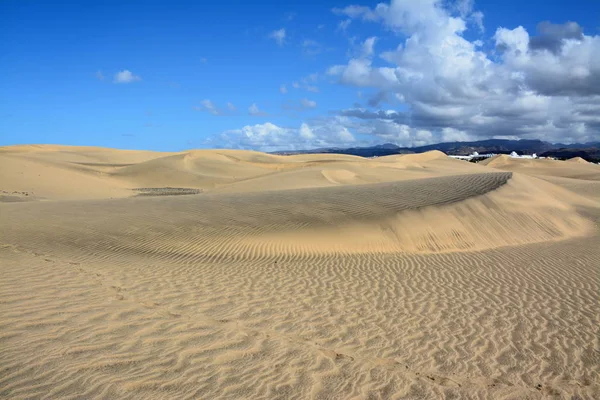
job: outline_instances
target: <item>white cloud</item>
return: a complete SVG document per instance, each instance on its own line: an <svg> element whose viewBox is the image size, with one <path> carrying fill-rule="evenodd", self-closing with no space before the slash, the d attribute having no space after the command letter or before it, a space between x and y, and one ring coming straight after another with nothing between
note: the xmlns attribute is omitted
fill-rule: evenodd
<svg viewBox="0 0 600 400"><path fill-rule="evenodd" d="M426 129L417 129L391 119L398 114L394 111L383 111L378 114L378 118L368 120L344 116L334 116L314 119L303 123L298 128L292 127L284 127L268 122L263 124L247 125L240 129L230 130L211 138L209 142L211 146L232 148L255 149L263 151L309 149L319 147L333 147L366 146L384 142L391 143L401 146L421 146L445 140L467 140L473 138L467 134L457 129L449 128L434 132ZM356 112L369 112L365 110L344 110L349 114ZM357 140L356 135L362 135Z"/></svg>
<svg viewBox="0 0 600 400"><path fill-rule="evenodd" d="M286 36L286 29L282 28L274 31L269 34L270 38L276 41L276 42L279 46L283 46L285 42Z"/></svg>
<svg viewBox="0 0 600 400"><path fill-rule="evenodd" d="M344 32L346 32L352 21L351 19L345 19L347 20L340 21L338 24L338 30Z"/></svg>
<svg viewBox="0 0 600 400"><path fill-rule="evenodd" d="M263 124L247 125L240 129L231 130L223 132L219 138L221 143L228 147L267 150L283 148L288 141L291 133L289 129L283 128L269 122Z"/></svg>
<svg viewBox="0 0 600 400"><path fill-rule="evenodd" d="M527 53L529 42L529 33L521 26L517 27L517 28L510 30L506 28L498 28L493 38L494 38L497 47L502 51L508 51L514 54L518 55Z"/></svg>
<svg viewBox="0 0 600 400"><path fill-rule="evenodd" d="M297 82L293 82L292 86L294 86L292 87L296 89L300 88L300 84Z"/></svg>
<svg viewBox="0 0 600 400"><path fill-rule="evenodd" d="M122 70L124 71L117 72L114 77L114 83L129 83L141 80L141 77L134 75L131 71L127 70Z"/></svg>
<svg viewBox="0 0 600 400"><path fill-rule="evenodd" d="M460 141L468 141L473 139L468 133L451 127L446 127L442 129L441 140L445 142Z"/></svg>
<svg viewBox="0 0 600 400"><path fill-rule="evenodd" d="M222 109L216 106L210 99L205 99L200 102L201 106L194 106L193 108L198 111L207 112L215 116L221 116L230 115L238 110L230 101L226 105L227 110Z"/></svg>
<svg viewBox="0 0 600 400"><path fill-rule="evenodd" d="M305 98L304 98L301 100L301 104L303 108L308 109L312 109L316 108L317 104L316 101L309 100Z"/></svg>
<svg viewBox="0 0 600 400"><path fill-rule="evenodd" d="M477 12L473 12L469 17L468 20L477 26L480 32L482 33L485 31L484 22L483 24L484 14L479 11L475 11Z"/></svg>
<svg viewBox="0 0 600 400"><path fill-rule="evenodd" d="M371 117L366 113L355 112L350 117L358 124L379 124L379 128L391 130L388 134L409 143L418 141L513 136L563 142L599 140L600 134L600 36L584 35L578 24L571 22L564 24L540 23L535 36L520 26L513 29L499 27L493 37L497 48L488 53L480 40L469 41L462 35L470 26L479 30L483 29L483 14L474 10L473 1L442 2L435 0L396 0L389 3L380 3L375 8L355 5L333 11L350 19L381 24L382 32L401 33L396 47L378 55L389 64L381 67L373 63L375 41L362 43L362 50L344 64L330 66L326 72L344 85L375 90L378 98L403 102L405 111L396 114L393 120L381 113ZM405 125L411 133L405 137L406 128L383 124L379 120L390 120L396 125ZM432 134L418 138L412 131Z"/></svg>
<svg viewBox="0 0 600 400"><path fill-rule="evenodd" d="M344 118L333 117L328 119L311 123L304 122L298 127L284 127L268 122L263 124L247 125L240 129L228 130L210 139L207 143L213 146L219 147L249 149L257 149L262 151L291 150L306 149L320 147L328 147L340 145L354 145L356 140L349 127L343 125Z"/></svg>
<svg viewBox="0 0 600 400"><path fill-rule="evenodd" d="M99 69L96 73L96 78L99 80L104 80L105 78L103 74Z"/></svg>
<svg viewBox="0 0 600 400"><path fill-rule="evenodd" d="M338 15L343 15L347 16L351 18L357 18L361 17L366 20L373 20L377 19L377 14L368 7L364 6L351 5L342 9L338 8L334 8L332 11Z"/></svg>
<svg viewBox="0 0 600 400"><path fill-rule="evenodd" d="M249 115L254 116L266 116L267 114L259 109L259 108L256 103L253 103L248 109L248 111Z"/></svg>
<svg viewBox="0 0 600 400"><path fill-rule="evenodd" d="M283 94L287 94L288 92L288 90L285 84L282 84L279 89L280 93Z"/></svg>
<svg viewBox="0 0 600 400"><path fill-rule="evenodd" d="M336 134L337 139L342 143L350 143L355 141L355 139L351 132L345 127L340 127Z"/></svg>
<svg viewBox="0 0 600 400"><path fill-rule="evenodd" d="M367 39L366 39L362 46L362 53L363 57L371 57L374 53L374 46L377 39L376 37L371 37Z"/></svg>
<svg viewBox="0 0 600 400"><path fill-rule="evenodd" d="M302 123L302 124L299 130L299 134L301 138L307 140L311 140L315 138L315 135L312 130L306 123Z"/></svg>
<svg viewBox="0 0 600 400"><path fill-rule="evenodd" d="M457 0L454 4L454 8L458 11L459 15L464 18L468 16L471 12L473 8L474 4L474 0Z"/></svg>
<svg viewBox="0 0 600 400"><path fill-rule="evenodd" d="M214 115L220 115L220 112L210 100L206 99L202 101L201 100L201 104L204 109L205 110L210 113Z"/></svg>

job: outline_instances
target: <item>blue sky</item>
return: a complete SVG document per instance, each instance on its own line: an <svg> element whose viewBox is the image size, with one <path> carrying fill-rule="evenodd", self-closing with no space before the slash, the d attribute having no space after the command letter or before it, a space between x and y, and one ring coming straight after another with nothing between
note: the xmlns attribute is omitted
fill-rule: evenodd
<svg viewBox="0 0 600 400"><path fill-rule="evenodd" d="M212 147L248 148L268 151L333 146L356 146L390 142L411 147L446 140L469 140L493 137L534 138L555 142L600 141L600 4L597 0L551 1L459 1L325 2L240 2L216 3L185 1L45 1L5 0L0 3L0 144L48 143L160 150Z"/></svg>

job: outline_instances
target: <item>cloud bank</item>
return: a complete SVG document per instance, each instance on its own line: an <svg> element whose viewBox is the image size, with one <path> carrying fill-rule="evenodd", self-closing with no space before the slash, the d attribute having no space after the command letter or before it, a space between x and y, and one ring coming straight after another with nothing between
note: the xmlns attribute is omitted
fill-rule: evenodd
<svg viewBox="0 0 600 400"><path fill-rule="evenodd" d="M340 23L347 29L350 24L369 24L379 28L380 34L397 41L395 47L384 48L376 35L363 39L362 43L345 62L329 66L325 74L336 84L359 89L366 98L366 104L339 110L321 119L304 121L299 127L283 128L269 122L226 132L222 138L228 144L233 137L239 139L239 146L266 149L318 147L326 145L343 146L389 142L404 146L419 145L452 140L473 140L497 137L536 139L564 143L600 140L600 35L586 35L582 27L571 21L562 23L540 22L532 34L521 26L497 27L491 31L484 28L484 16L471 0L461 0L450 3L433 0L395 0L374 6L352 5L331 10L342 19Z"/></svg>

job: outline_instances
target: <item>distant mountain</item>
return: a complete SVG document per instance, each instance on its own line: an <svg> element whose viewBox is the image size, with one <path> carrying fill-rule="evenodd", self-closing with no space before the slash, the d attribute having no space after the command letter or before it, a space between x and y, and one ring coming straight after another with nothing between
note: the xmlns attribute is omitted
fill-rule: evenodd
<svg viewBox="0 0 600 400"><path fill-rule="evenodd" d="M520 154L525 153L529 154L534 153L538 153L556 148L554 144L538 140L518 140L496 139L468 142L450 142L418 147L413 149L417 152L422 152L432 150L439 150L448 154L463 155L467 155L476 151L480 153L503 153L507 154L515 151Z"/></svg>
<svg viewBox="0 0 600 400"><path fill-rule="evenodd" d="M568 159L576 157L580 157L590 162L600 163L600 145L594 147L578 148L565 148L555 149L539 154L540 156L557 158L560 159Z"/></svg>
<svg viewBox="0 0 600 400"><path fill-rule="evenodd" d="M510 154L513 150L519 154L531 154L535 153L539 155L566 158L570 154L575 154L571 157L579 156L589 161L596 161L600 156L600 142L565 144L554 144L539 140L524 140L491 139L482 141L460 142L448 142L410 148L402 147L389 143L367 147L337 148L326 148L296 151L279 151L274 154L298 154L321 153L332 153L354 155L365 157L375 157L398 154L420 153L433 150L438 150L447 154L458 155L468 155L474 152L485 153Z"/></svg>

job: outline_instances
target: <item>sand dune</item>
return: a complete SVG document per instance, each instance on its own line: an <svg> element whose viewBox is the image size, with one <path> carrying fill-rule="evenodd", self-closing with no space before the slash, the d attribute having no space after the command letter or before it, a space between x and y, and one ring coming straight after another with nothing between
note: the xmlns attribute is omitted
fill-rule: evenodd
<svg viewBox="0 0 600 400"><path fill-rule="evenodd" d="M582 158L580 157L574 157L566 161L571 162L573 162L583 164L588 164L588 162Z"/></svg>
<svg viewBox="0 0 600 400"><path fill-rule="evenodd" d="M599 166L591 163L576 161L563 161L548 159L521 159L515 158L505 155L499 155L481 162L482 165L508 171L525 173L531 175L561 177L596 181L600 180L600 170Z"/></svg>
<svg viewBox="0 0 600 400"><path fill-rule="evenodd" d="M57 146L14 146L0 149L0 188L5 196L34 201L0 203L0 344L0 397L7 398L479 398L600 398L600 349L597 342L600 250L600 171L594 164L516 160L500 157L478 165L449 159L439 152L368 159L334 154L283 157L254 152L224 150L160 153ZM138 197L134 188L168 188L174 193L189 190L193 195Z"/></svg>
<svg viewBox="0 0 600 400"><path fill-rule="evenodd" d="M472 173L474 168L469 169L457 161L449 159L441 152L431 152L423 154L382 157L378 159L365 159L361 157L334 154L320 155L313 154L289 156L276 156L258 152L235 150L194 150L177 153L165 153L97 148L44 145L12 146L0 148L0 180L3 186L1 195L22 200L64 200L120 198L135 196L135 188L162 187L179 187L222 192L244 192L376 183L436 176Z"/></svg>

